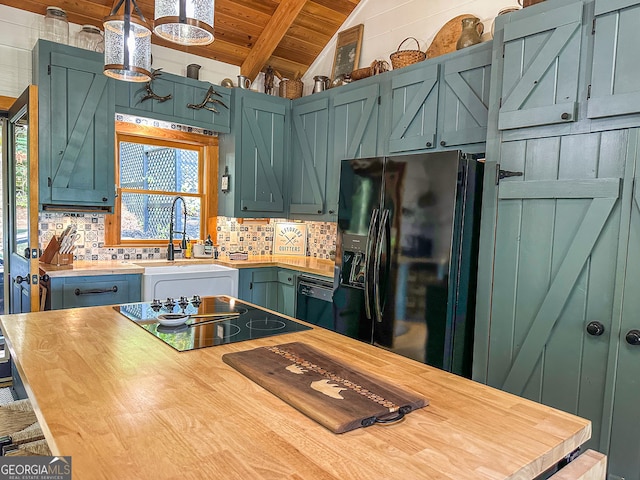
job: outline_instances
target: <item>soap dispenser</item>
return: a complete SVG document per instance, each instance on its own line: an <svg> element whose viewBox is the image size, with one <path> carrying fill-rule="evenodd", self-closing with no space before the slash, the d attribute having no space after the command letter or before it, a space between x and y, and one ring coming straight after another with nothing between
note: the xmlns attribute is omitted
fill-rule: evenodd
<svg viewBox="0 0 640 480"><path fill-rule="evenodd" d="M210 256L212 255L213 251L213 243L211 239L210 235L208 235L206 241L205 239L204 247L204 251L205 255Z"/></svg>

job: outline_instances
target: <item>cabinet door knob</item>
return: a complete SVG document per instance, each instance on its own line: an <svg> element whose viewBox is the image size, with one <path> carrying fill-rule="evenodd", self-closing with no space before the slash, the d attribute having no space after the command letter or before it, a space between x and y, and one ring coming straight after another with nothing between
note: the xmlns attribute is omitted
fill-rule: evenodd
<svg viewBox="0 0 640 480"><path fill-rule="evenodd" d="M249 210L248 209L248 207L246 206L244 206L242 207L243 211Z"/></svg>
<svg viewBox="0 0 640 480"><path fill-rule="evenodd" d="M317 210L317 213L320 214L322 213L322 210Z"/></svg>
<svg viewBox="0 0 640 480"><path fill-rule="evenodd" d="M105 202L109 201L108 200L108 198L106 197L102 197L102 201Z"/></svg>
<svg viewBox="0 0 640 480"><path fill-rule="evenodd" d="M587 325L586 330L589 335L595 336L599 336L603 334L605 330L604 326L601 322L597 321L592 321Z"/></svg>
<svg viewBox="0 0 640 480"><path fill-rule="evenodd" d="M427 142L426 145L427 148L431 148L432 147L432 143L431 142Z"/></svg>
<svg viewBox="0 0 640 480"><path fill-rule="evenodd" d="M335 213L334 210L329 210L329 214L333 215Z"/></svg>
<svg viewBox="0 0 640 480"><path fill-rule="evenodd" d="M563 120L568 120L572 117L571 116L569 113L565 112L566 113L562 113L561 118Z"/></svg>
<svg viewBox="0 0 640 480"><path fill-rule="evenodd" d="M446 147L446 141L442 140L440 143L440 145L444 147L445 145Z"/></svg>
<svg viewBox="0 0 640 480"><path fill-rule="evenodd" d="M631 345L636 346L640 345L640 330L635 329L631 329L626 335L626 339L627 343Z"/></svg>

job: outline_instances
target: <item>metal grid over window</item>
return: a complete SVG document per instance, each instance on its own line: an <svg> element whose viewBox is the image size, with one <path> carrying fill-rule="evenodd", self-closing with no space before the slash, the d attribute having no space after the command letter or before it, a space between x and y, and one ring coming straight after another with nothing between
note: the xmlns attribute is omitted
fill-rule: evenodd
<svg viewBox="0 0 640 480"><path fill-rule="evenodd" d="M200 166L198 151L169 147L148 145L126 142L120 142L121 228L121 240L168 239L171 205L176 195L201 193L199 180ZM194 239L200 238L200 224L201 198L185 196L188 217L186 230L189 238ZM174 226L176 231L183 231L182 204L176 204Z"/></svg>

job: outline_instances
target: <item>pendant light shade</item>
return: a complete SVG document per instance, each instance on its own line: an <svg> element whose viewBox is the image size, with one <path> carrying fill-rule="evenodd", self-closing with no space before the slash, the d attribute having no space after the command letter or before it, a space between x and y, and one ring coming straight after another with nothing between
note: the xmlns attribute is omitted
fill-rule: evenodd
<svg viewBox="0 0 640 480"><path fill-rule="evenodd" d="M155 0L155 12L154 33L164 39L182 45L206 45L212 43L214 39L214 0Z"/></svg>
<svg viewBox="0 0 640 480"><path fill-rule="evenodd" d="M114 7L110 14L104 21L105 60L104 73L113 78L126 81L137 82L148 82L151 78L151 31L137 5L135 0L119 0ZM124 4L124 13L118 15L118 11Z"/></svg>

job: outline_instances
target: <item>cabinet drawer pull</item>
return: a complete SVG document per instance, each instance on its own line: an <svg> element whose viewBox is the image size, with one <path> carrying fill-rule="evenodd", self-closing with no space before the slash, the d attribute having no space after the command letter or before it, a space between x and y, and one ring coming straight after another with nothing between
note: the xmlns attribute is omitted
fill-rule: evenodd
<svg viewBox="0 0 640 480"><path fill-rule="evenodd" d="M83 295L98 294L110 293L114 293L118 292L118 288L115 284L112 288L102 289L95 289L81 290L77 287L74 291L74 294L77 296Z"/></svg>

